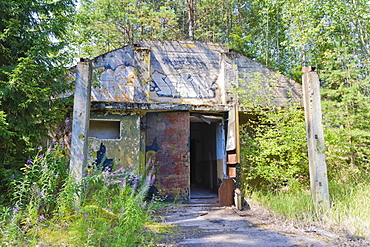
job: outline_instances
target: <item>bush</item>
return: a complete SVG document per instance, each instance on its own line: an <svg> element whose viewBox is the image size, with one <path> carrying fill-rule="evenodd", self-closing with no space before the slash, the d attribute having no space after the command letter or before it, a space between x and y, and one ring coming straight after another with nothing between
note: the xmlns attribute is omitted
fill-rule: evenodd
<svg viewBox="0 0 370 247"><path fill-rule="evenodd" d="M242 130L241 139L241 147L242 169L247 187L255 187L275 190L286 189L298 189L307 186L309 177L308 168L306 135L305 130L304 113L302 109L293 105L289 107L256 112L257 117L248 119L249 121Z"/></svg>

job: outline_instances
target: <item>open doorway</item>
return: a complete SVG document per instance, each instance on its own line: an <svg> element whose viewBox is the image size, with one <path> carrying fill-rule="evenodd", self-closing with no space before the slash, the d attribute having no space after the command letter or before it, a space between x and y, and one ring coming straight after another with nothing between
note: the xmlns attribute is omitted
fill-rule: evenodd
<svg viewBox="0 0 370 247"><path fill-rule="evenodd" d="M190 193L190 198L206 198L217 197L218 188L220 183L219 174L223 172L223 166L219 164L220 143L224 142L223 135L220 135L220 127L223 131L222 124L222 117L218 116L210 116L198 114L192 114L190 120L190 182L191 186Z"/></svg>

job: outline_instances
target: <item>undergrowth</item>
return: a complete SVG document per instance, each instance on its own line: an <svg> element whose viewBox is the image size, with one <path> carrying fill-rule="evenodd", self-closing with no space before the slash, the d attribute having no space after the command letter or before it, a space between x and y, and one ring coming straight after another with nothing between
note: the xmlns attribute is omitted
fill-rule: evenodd
<svg viewBox="0 0 370 247"><path fill-rule="evenodd" d="M370 204L370 184L367 182L352 181L345 184L332 181L329 185L330 189L331 208L322 214L316 212L312 201L310 192L306 190L288 191L281 191L277 192L269 191L254 191L251 195L252 200L262 206L271 210L276 216L285 220L292 220L299 225L314 225L325 228L342 236L361 239L370 240L370 212L368 208Z"/></svg>
<svg viewBox="0 0 370 247"><path fill-rule="evenodd" d="M147 246L151 244L143 230L145 222L150 222L150 213L155 204L145 200L148 189L154 178L148 166L146 176L135 176L129 168L121 168L114 172L103 172L91 166L81 184L76 184L73 179L69 176L67 155L63 146L56 142L46 150L40 147L34 157L27 160L22 177L13 180L12 185L13 189L11 205L1 205L0 210L0 239L3 246L34 246L41 243L47 246Z"/></svg>

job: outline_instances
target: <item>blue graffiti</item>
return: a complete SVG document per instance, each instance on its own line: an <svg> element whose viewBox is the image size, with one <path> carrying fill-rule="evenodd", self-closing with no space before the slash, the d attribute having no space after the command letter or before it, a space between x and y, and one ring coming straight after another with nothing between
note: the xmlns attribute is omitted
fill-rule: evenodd
<svg viewBox="0 0 370 247"><path fill-rule="evenodd" d="M202 76L196 73L181 73L174 75L167 75L158 71L154 71L152 74L152 80L150 84L150 91L155 93L160 97L183 98L205 99L216 98L216 90L218 89L217 80L217 75L212 75Z"/></svg>
<svg viewBox="0 0 370 247"><path fill-rule="evenodd" d="M179 57L175 58L172 59L167 57L162 59L163 64L172 66L175 69L182 69L185 67L190 66L188 65L199 67L207 68L207 66L205 62L204 62L199 58L191 56L187 56L183 57Z"/></svg>

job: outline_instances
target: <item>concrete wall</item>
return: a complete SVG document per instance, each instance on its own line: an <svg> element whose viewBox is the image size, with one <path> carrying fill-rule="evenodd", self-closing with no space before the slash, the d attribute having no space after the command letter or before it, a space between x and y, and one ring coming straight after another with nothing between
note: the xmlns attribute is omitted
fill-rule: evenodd
<svg viewBox="0 0 370 247"><path fill-rule="evenodd" d="M122 167L128 168L133 167L134 171L139 174L143 165L140 161L141 140L140 135L140 114L129 114L121 112L99 113L93 112L90 117L91 120L108 121L118 121L120 128L120 137L117 139L106 139L93 137L90 132L88 142L89 148L88 163L91 164L95 162L99 155L103 155L103 159L111 159L113 163L113 170Z"/></svg>
<svg viewBox="0 0 370 247"><path fill-rule="evenodd" d="M221 92L221 88L224 78L220 77L220 65L221 57L220 52L224 51L225 47L221 45L213 43L206 43L187 41L145 41L140 44L151 48L151 73L150 94L150 100L157 102L166 102L179 103L198 104L222 102Z"/></svg>
<svg viewBox="0 0 370 247"><path fill-rule="evenodd" d="M93 80L92 101L131 102L157 102L191 104L221 103L224 99L223 94L223 89L224 77L220 77L221 61L221 54L226 48L222 45L211 43L206 43L186 41L144 41L133 47L128 46L108 53L98 57L93 60Z"/></svg>
<svg viewBox="0 0 370 247"><path fill-rule="evenodd" d="M227 55L231 56L237 70L238 77L237 84L240 88L246 90L246 99L256 104L269 105L286 105L288 100L292 99L296 102L301 102L302 98L302 90L299 84L285 76L272 70L261 64L248 58L237 52Z"/></svg>
<svg viewBox="0 0 370 247"><path fill-rule="evenodd" d="M93 60L93 78L92 101L133 101L134 97L134 88L139 82L135 74L134 57L134 51L129 47L124 47L124 48L116 50L104 55L102 55Z"/></svg>
<svg viewBox="0 0 370 247"><path fill-rule="evenodd" d="M133 167L138 174L143 171L145 162L152 158L155 164L156 178L155 185L159 191L167 200L188 201L190 193L190 112L228 112L237 101L232 91L235 85L246 89L246 99L254 100L254 103L264 103L258 95L272 95L273 104L284 104L286 99L293 98L300 101L300 86L295 82L236 52L229 51L224 45L191 41L143 41L134 45L121 48L95 58L92 62L93 68L91 97L92 105L91 120L119 121L119 138L108 139L103 137L97 138L92 136L88 139L89 149L88 160L90 164L97 161L113 161L113 170L119 167ZM222 144L211 140L214 152L205 151L207 158L198 162L206 162L205 166L211 166L216 178L223 178L225 171L224 167L225 142L223 128L221 125L213 131ZM116 131L104 130L115 136ZM217 182L209 180L207 184ZM251 92L253 88L258 90Z"/></svg>
<svg viewBox="0 0 370 247"><path fill-rule="evenodd" d="M170 103L195 105L216 104L232 104L234 100L232 90L233 85L245 86L257 82L260 86L254 94L271 94L275 97L274 104L281 104L288 98L292 97L299 101L301 97L300 85L289 79L248 58L237 52L231 52L223 45L215 43L207 43L192 41L158 41L148 40L107 53L98 57L93 60L93 78L92 101L117 102L129 102ZM247 90L257 89L246 86Z"/></svg>

